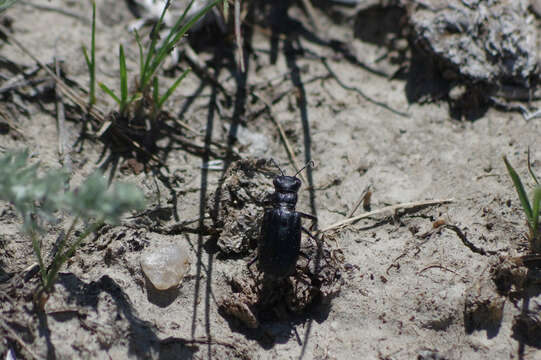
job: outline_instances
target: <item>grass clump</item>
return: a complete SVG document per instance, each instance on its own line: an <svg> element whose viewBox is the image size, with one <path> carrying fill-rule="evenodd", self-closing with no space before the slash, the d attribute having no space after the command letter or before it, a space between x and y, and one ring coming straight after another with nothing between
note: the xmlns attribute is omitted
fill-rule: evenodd
<svg viewBox="0 0 541 360"><path fill-rule="evenodd" d="M82 47L82 49L89 72L90 79L89 84L89 104L90 106L94 105L96 101L95 92L95 83L96 85L95 76L95 36L96 14L96 6L94 0L92 3L92 20L91 35L91 39L90 56L85 46Z"/></svg>
<svg viewBox="0 0 541 360"><path fill-rule="evenodd" d="M11 6L19 0L0 0L0 12L4 11L6 9Z"/></svg>
<svg viewBox="0 0 541 360"><path fill-rule="evenodd" d="M24 220L23 230L30 236L34 253L39 263L41 283L35 298L38 310L42 310L56 280L62 265L70 258L85 239L105 223L118 224L122 214L128 211L143 208L145 200L142 193L134 184L116 184L109 190L106 179L99 173L95 173L75 190L63 191L69 175L62 171L51 170L39 175L39 164L30 165L28 151L9 152L0 159L0 199L11 203ZM55 222L59 211L63 211L72 216L70 225L57 244L56 251L49 264L45 264L41 236L45 230L47 224ZM83 229L80 233L74 230L83 221Z"/></svg>
<svg viewBox="0 0 541 360"><path fill-rule="evenodd" d="M105 84L99 83L100 88L112 98L119 105L119 112L121 116L126 116L131 105L142 99L150 99L152 104L151 118L155 119L164 104L188 73L190 69L185 70L175 81L172 85L162 93L159 88L159 82L156 74L165 59L194 24L198 21L214 6L224 0L216 0L210 3L194 16L187 21L186 17L195 0L192 0L165 37L160 41L160 33L162 29L165 14L172 1L168 0L157 23L154 27L150 36L152 40L145 50L137 31L135 35L139 50L139 74L133 91L128 92L128 77L125 56L123 46L119 45L119 69L120 91L118 95Z"/></svg>
<svg viewBox="0 0 541 360"><path fill-rule="evenodd" d="M529 198L520 177L511 165L505 156L502 157L518 195L521 205L526 216L527 222L529 229L529 241L531 250L537 253L541 253L541 239L539 235L539 221L541 201L541 186L537 178L531 168L530 155L528 149L528 169L529 173L536 185L532 191L531 200Z"/></svg>

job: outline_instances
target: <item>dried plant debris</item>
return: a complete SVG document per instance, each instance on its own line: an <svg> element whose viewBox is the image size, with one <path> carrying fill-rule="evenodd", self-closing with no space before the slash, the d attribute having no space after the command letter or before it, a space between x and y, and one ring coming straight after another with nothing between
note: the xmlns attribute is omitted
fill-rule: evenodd
<svg viewBox="0 0 541 360"><path fill-rule="evenodd" d="M274 190L272 183L274 169L267 159L247 159L233 162L227 171L219 187L209 198L208 210L214 220L216 229L220 232L217 244L221 252L228 255L245 254L251 249L255 249L265 208L271 205L271 195Z"/></svg>
<svg viewBox="0 0 541 360"><path fill-rule="evenodd" d="M475 0L468 1L453 0L451 1L433 1L428 5L420 2L416 5L409 6L409 16L416 38L416 42L448 67L448 76L452 72L469 80L497 86L508 85L523 87L529 87L530 79L538 73L536 40L537 32L533 17L528 8L530 2L526 0L483 1Z"/></svg>
<svg viewBox="0 0 541 360"><path fill-rule="evenodd" d="M310 309L314 306L320 305L329 306L331 299L338 295L343 282L341 274L341 266L343 262L343 257L340 251L329 247L324 241L319 245L314 244L311 240L303 240L302 253L307 256L301 256L297 264L295 273L291 276L280 280L270 279L258 271L254 272L246 270L230 276L228 280L232 293L224 296L219 303L221 313L227 318L232 319L243 326L249 328L257 328L266 322L273 321L287 321L297 316L307 316Z"/></svg>

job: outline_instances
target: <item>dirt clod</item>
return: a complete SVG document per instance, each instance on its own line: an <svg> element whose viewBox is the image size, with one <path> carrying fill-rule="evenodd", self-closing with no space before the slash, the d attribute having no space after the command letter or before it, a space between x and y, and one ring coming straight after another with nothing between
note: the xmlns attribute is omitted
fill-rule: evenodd
<svg viewBox="0 0 541 360"><path fill-rule="evenodd" d="M209 198L208 208L215 222L215 227L220 233L217 244L221 251L226 255L239 254L244 254L255 247L258 238L265 206L270 206L271 201L270 197L274 188L272 184L273 175L271 171L276 170L269 166L268 161L264 159L247 159L233 162L227 171L220 186Z"/></svg>

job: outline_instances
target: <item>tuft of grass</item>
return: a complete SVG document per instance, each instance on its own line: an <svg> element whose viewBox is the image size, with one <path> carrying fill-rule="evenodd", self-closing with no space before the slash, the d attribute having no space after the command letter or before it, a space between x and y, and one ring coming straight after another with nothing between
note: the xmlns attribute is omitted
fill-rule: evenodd
<svg viewBox="0 0 541 360"><path fill-rule="evenodd" d="M172 94L189 72L190 68L186 70L175 80L176 81L161 94L158 80L156 74L165 59L174 49L177 44L192 26L212 8L224 0L216 0L206 6L196 15L187 22L186 17L195 0L192 0L173 26L169 31L163 40L160 41L160 32L163 26L163 20L166 12L170 6L171 0L168 0L163 10L157 23L152 30L150 43L146 49L143 46L139 34L135 31L135 36L139 51L139 74L135 89L132 94L128 94L128 89L126 63L122 44L119 48L120 80L120 97L104 83L98 83L102 90L118 103L119 107L119 113L125 116L129 107L136 101L143 98L148 99L152 99L154 108L153 114L157 114L167 100Z"/></svg>
<svg viewBox="0 0 541 360"><path fill-rule="evenodd" d="M29 155L27 150L17 152L10 152L0 158L0 200L11 202L24 221L23 229L30 236L33 250L40 268L41 285L36 294L35 302L39 311L43 309L63 264L73 255L85 239L105 223L118 224L123 213L144 207L144 195L134 184L116 184L109 190L105 178L99 173L94 173L74 191L64 192L64 185L68 179L68 174L64 171L50 170L40 175L39 164L28 165ZM41 235L44 231L47 223L55 222L59 211L72 215L71 223L68 229L57 245L57 249L50 264L45 264ZM76 232L75 229L81 221L84 225L82 232Z"/></svg>
<svg viewBox="0 0 541 360"><path fill-rule="evenodd" d="M0 0L0 12L4 11L5 10L11 6L19 0Z"/></svg>
<svg viewBox="0 0 541 360"><path fill-rule="evenodd" d="M96 101L95 92L95 63L95 35L96 13L96 6L94 1L92 1L92 19L91 36L91 40L90 57L85 46L82 47L83 54L85 58L89 72L90 77L89 104L90 106L94 105Z"/></svg>
<svg viewBox="0 0 541 360"><path fill-rule="evenodd" d="M527 222L529 229L529 235L530 247L534 252L541 253L541 239L539 235L539 219L541 203L541 186L531 168L529 149L528 152L528 169L530 175L536 184L533 190L530 201L521 179L517 172L514 169L509 162L505 155L502 157L517 192L521 205L526 216Z"/></svg>

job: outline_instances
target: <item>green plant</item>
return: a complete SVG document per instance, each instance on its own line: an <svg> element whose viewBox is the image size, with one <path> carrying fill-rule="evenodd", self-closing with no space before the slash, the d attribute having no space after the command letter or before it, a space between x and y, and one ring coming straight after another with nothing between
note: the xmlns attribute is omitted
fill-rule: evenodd
<svg viewBox="0 0 541 360"><path fill-rule="evenodd" d="M86 238L105 223L117 224L124 212L135 209L142 209L144 205L144 198L140 190L132 184L117 184L108 190L106 179L99 173L94 173L74 191L64 191L64 187L68 179L68 175L62 171L51 170L39 176L39 164L28 165L29 156L27 151L8 153L0 158L0 200L5 200L11 203L23 218L24 222L23 228L30 236L34 253L38 261L40 270L41 284L40 288L36 294L36 305L42 310L62 266L75 252L82 242ZM60 210L72 216L71 223L66 232L57 245L57 249L50 264L45 264L41 236L47 224L56 220L56 215ZM77 232L76 228L82 220L84 223L82 231Z"/></svg>
<svg viewBox="0 0 541 360"><path fill-rule="evenodd" d="M95 92L95 39L96 10L96 6L94 0L92 3L92 19L91 36L91 40L90 57L85 46L82 47L82 49L89 72L90 77L89 104L94 105L96 101Z"/></svg>
<svg viewBox="0 0 541 360"><path fill-rule="evenodd" d="M168 0L157 23L152 31L150 44L146 50L144 49L140 38L137 32L135 32L136 41L139 48L139 58L140 66L138 79L135 89L132 94L128 94L128 80L124 51L122 45L119 46L120 84L120 96L117 96L114 91L102 83L98 83L101 89L117 102L119 106L119 113L124 117L129 107L136 101L143 98L148 99L152 99L154 109L152 112L155 116L166 101L171 95L188 73L190 69L185 70L167 90L161 96L160 93L158 80L156 73L165 59L174 49L177 44L190 28L214 6L224 0L215 0L202 9L199 13L185 23L186 17L195 0L192 0L173 26L163 40L160 41L160 30L162 29L164 16L170 5L171 0Z"/></svg>
<svg viewBox="0 0 541 360"><path fill-rule="evenodd" d="M0 0L0 12L6 9L14 4L14 3L18 1L19 0Z"/></svg>
<svg viewBox="0 0 541 360"><path fill-rule="evenodd" d="M533 190L531 198L531 203L527 194L520 177L511 165L505 156L502 157L518 195L521 205L526 216L529 229L529 234L530 248L536 252L541 253L541 239L539 235L539 220L541 200L541 186L531 168L530 158L529 149L528 152L528 170L530 175L536 184Z"/></svg>

